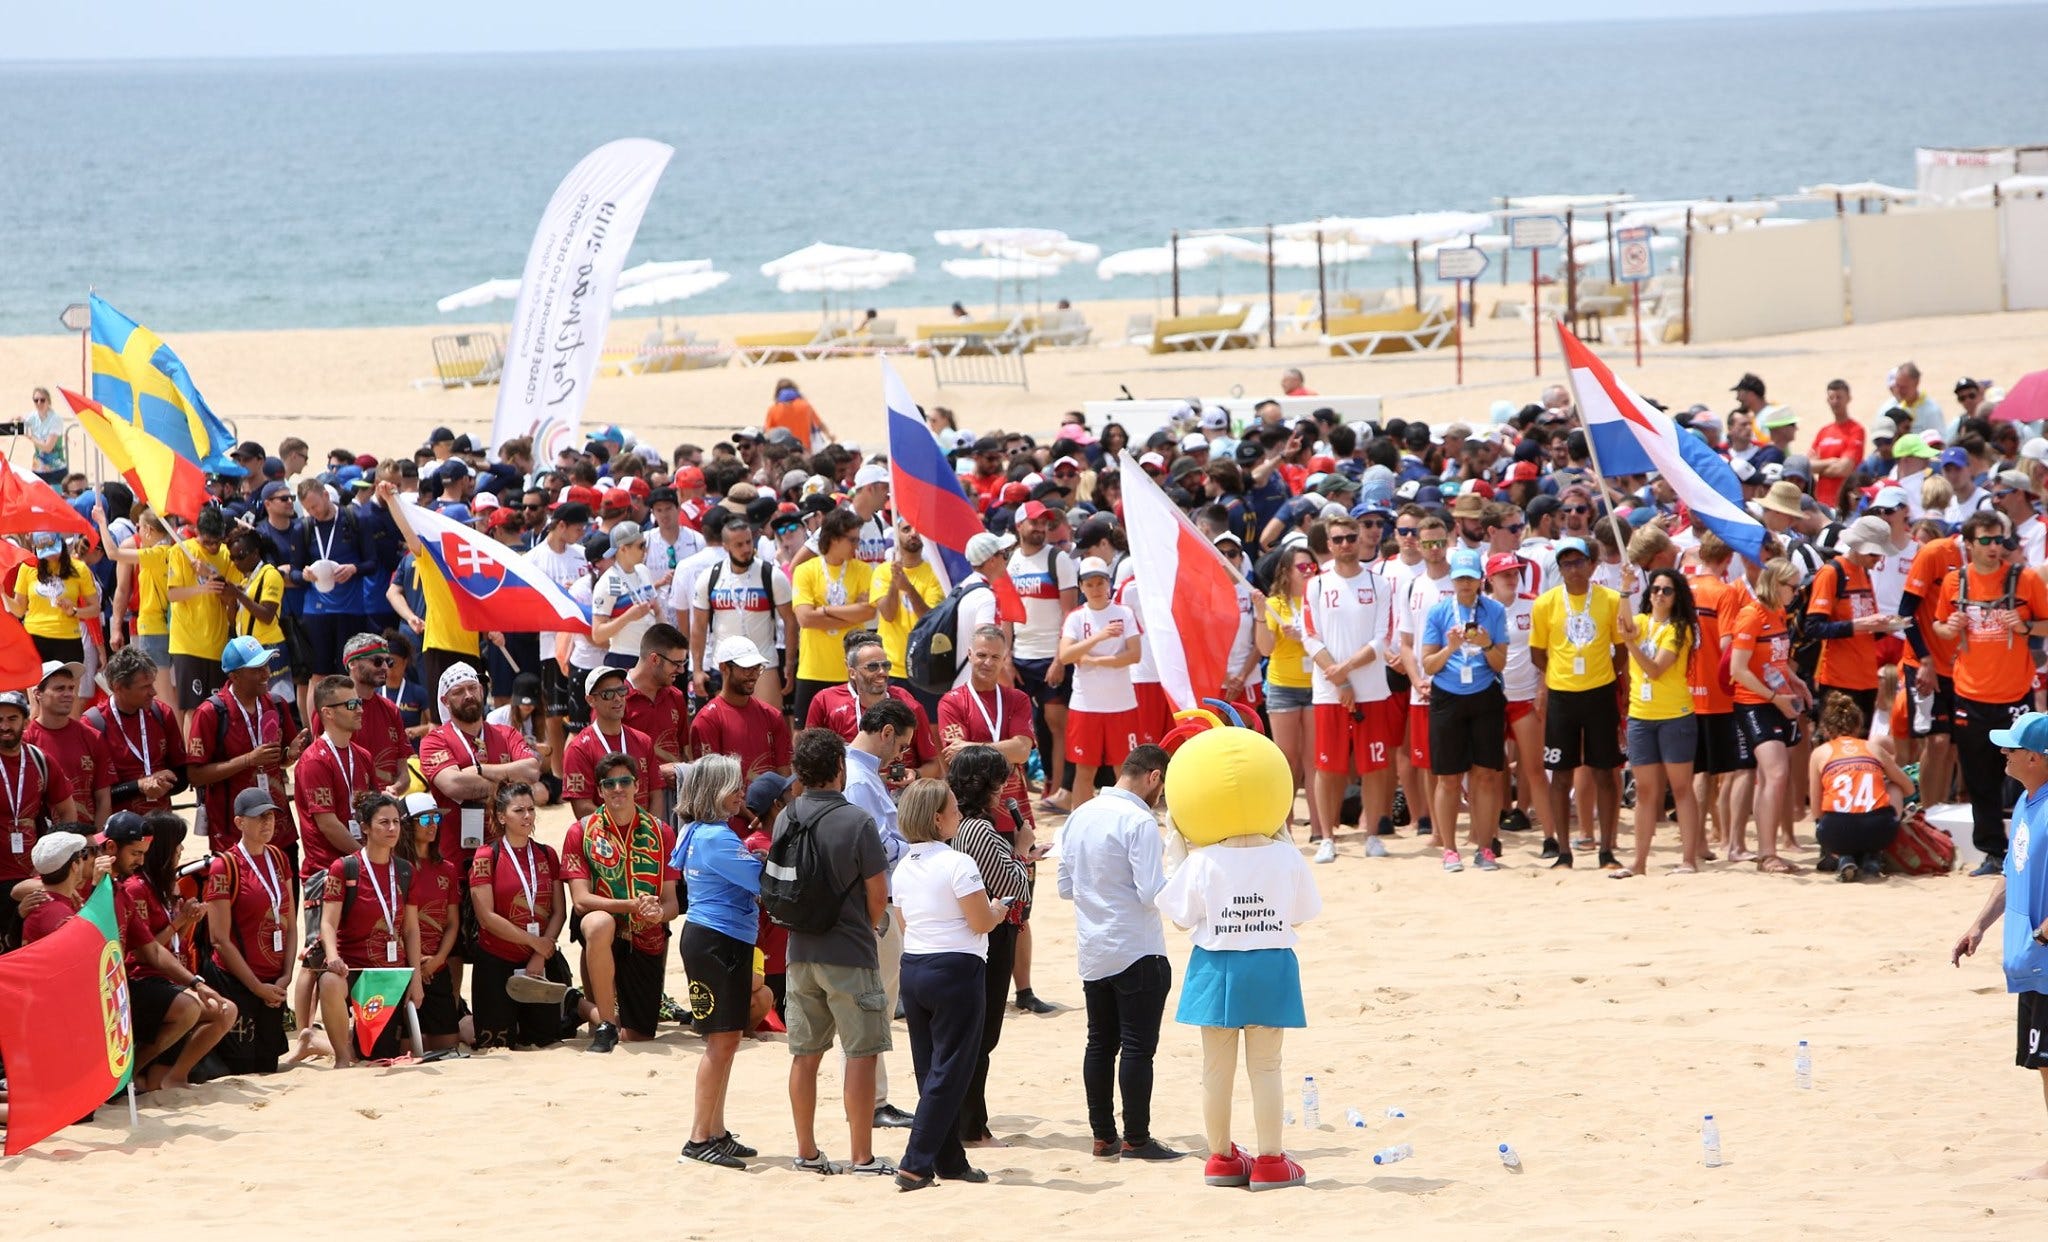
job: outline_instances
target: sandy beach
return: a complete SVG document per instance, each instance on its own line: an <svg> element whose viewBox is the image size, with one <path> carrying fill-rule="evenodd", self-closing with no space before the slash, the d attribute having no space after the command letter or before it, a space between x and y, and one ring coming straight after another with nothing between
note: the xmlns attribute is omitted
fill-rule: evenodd
<svg viewBox="0 0 2048 1242"><path fill-rule="evenodd" d="M1955 876L1849 887L1716 864L1697 877L1662 879L1663 848L1645 880L1539 870L1536 835L1511 840L1502 873L1445 875L1411 836L1374 861L1348 833L1335 866L1315 868L1327 909L1301 946L1311 1028L1288 1036L1286 1070L1321 1083L1323 1129L1288 1131L1310 1186L1266 1199L1202 1187L1198 1161L1160 1166L1092 1162L1079 1075L1084 1023L1079 1011L1008 1021L989 1090L1004 1149L978 1153L993 1182L901 1199L888 1183L790 1172L785 1049L772 1041L743 1047L730 1093L732 1126L765 1154L746 1175L678 1165L699 1041L680 1032L600 1058L573 1046L396 1070L300 1069L269 1080L231 1080L146 1106L136 1132L114 1108L4 1169L14 1219L24 1228L180 1237L255 1219L321 1239L393 1226L418 1237L486 1225L516 1237L588 1232L732 1237L852 1210L896 1230L942 1236L1267 1236L1332 1237L1392 1228L1396 1236L1673 1237L2030 1236L2042 1220L2043 1185L2008 1180L2044 1156L2038 1077L2012 1068L2014 1019L1992 939L1958 972L1947 950L1984 898L1986 882ZM1273 389L1282 367L1300 365L1318 393L1380 393L1390 415L1483 421L1493 399L1530 400L1560 373L1551 348L1540 381L1530 375L1528 322L1481 317L1457 388L1450 353L1338 362L1310 345L1158 359L1124 347L1050 351L1030 357L1031 390L935 389L929 362L899 363L918 399L952 406L966 427L1050 429L1060 412L1128 385L1139 395ZM409 451L433 424L486 433L495 392L412 389L431 369L426 328L171 335L215 409L268 446L285 434L382 454ZM1649 346L1640 373L1618 343L1600 352L1643 393L1671 402L1722 402L1738 374L1754 369L1814 427L1827 379L1848 378L1861 418L1880 409L1885 369L1912 358L1939 401L1962 373L2008 383L2039 363L2048 312L1899 322L1700 347ZM794 376L840 435L879 443L883 421L874 363L852 360L598 380L586 421L622 423L659 444L709 440L758 419L777 375ZM1154 1130L1177 1147L1200 1147L1197 1035L1168 1023L1158 1065ZM1035 984L1047 999L1077 1006L1071 907L1056 898L1049 864L1039 882ZM76 338L0 338L0 370L15 386L77 384ZM759 314L688 322L708 338L784 325ZM819 1128L829 1155L847 1151L829 1070ZM1726 1166L1701 1167L1700 1117L1719 1116ZM1085 307L1102 337L1150 302ZM1815 1089L1793 1089L1793 1046L1813 1042ZM909 1047L899 1024L895 1103L911 1105ZM1413 1160L1375 1169L1370 1152L1406 1141ZM630 345L649 325L615 323L613 345ZM565 812L545 815L543 838L560 842ZM1499 1165L1498 1142L1522 1154L1520 1174ZM899 325L938 321L936 312L899 312ZM1344 1127L1347 1107L1366 1114L1364 1131ZM1186 940L1169 934L1178 978ZM671 958L669 992L685 994Z"/></svg>

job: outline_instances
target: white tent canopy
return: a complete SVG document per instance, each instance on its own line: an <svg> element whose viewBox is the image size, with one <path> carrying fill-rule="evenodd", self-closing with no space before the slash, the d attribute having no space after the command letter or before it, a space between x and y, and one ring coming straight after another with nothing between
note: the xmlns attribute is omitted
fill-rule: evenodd
<svg viewBox="0 0 2048 1242"><path fill-rule="evenodd" d="M701 270L684 272L637 283L629 288L621 288L613 298L613 310L618 311L655 306L669 302L685 300L723 285L730 279L731 273Z"/></svg>
<svg viewBox="0 0 2048 1242"><path fill-rule="evenodd" d="M2036 195L2048 193L2048 176L2023 174L2006 177L1995 183L1997 193L2004 196L2023 195ZM1981 185L1964 189L1955 195L1952 201L1959 203L1989 203L1993 197L1994 185Z"/></svg>
<svg viewBox="0 0 2048 1242"><path fill-rule="evenodd" d="M670 277L706 273L713 269L713 261L709 259L682 260L642 262L621 272L616 288L623 289Z"/></svg>
<svg viewBox="0 0 2048 1242"><path fill-rule="evenodd" d="M1563 194L1512 196L1503 199L1505 207L1512 212L1561 212L1568 209L1589 208L1603 208L1635 201L1635 195L1624 193L1609 194Z"/></svg>
<svg viewBox="0 0 2048 1242"><path fill-rule="evenodd" d="M439 312L444 313L483 306L495 301L517 299L521 286L521 280L506 278L485 281L437 300L436 307Z"/></svg>
<svg viewBox="0 0 2048 1242"><path fill-rule="evenodd" d="M949 259L942 261L941 268L948 274L962 279L1004 281L1034 280L1057 274L1061 269L1061 264L1041 260L985 257L981 258Z"/></svg>

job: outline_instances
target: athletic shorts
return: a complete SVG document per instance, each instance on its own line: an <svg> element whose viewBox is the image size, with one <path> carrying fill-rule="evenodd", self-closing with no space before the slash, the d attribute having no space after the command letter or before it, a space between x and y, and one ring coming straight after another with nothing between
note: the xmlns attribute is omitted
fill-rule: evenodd
<svg viewBox="0 0 2048 1242"><path fill-rule="evenodd" d="M657 1034L663 989L665 953L644 953L634 948L623 933L612 945L616 989L618 1000L618 1026L650 1038Z"/></svg>
<svg viewBox="0 0 2048 1242"><path fill-rule="evenodd" d="M1291 687L1269 684L1265 688L1268 714L1302 710L1312 707L1312 687Z"/></svg>
<svg viewBox="0 0 2048 1242"><path fill-rule="evenodd" d="M171 666L176 683L180 711L190 712L195 710L225 684L225 676L218 659L186 655L172 655Z"/></svg>
<svg viewBox="0 0 2048 1242"><path fill-rule="evenodd" d="M1069 702L1072 692L1073 670L1069 667L1057 686L1048 685L1046 680L1054 663L1053 659L1012 659L1016 672L1016 688L1024 692L1035 705L1064 704Z"/></svg>
<svg viewBox="0 0 2048 1242"><path fill-rule="evenodd" d="M2016 1064L2023 1068L2038 1070L2048 1069L2048 993L2034 992L2018 993L2018 1038Z"/></svg>
<svg viewBox="0 0 2048 1242"><path fill-rule="evenodd" d="M1426 771L1431 770L1430 717L1428 705L1410 703L1406 715L1406 738L1411 764L1415 767Z"/></svg>
<svg viewBox="0 0 2048 1242"><path fill-rule="evenodd" d="M1918 669L1902 669L1901 673L1908 688L1909 731L1913 737L1948 736L1953 732L1955 696L1953 677L1937 675L1935 689L1926 696L1918 689ZM1930 696L1932 700L1930 725L1923 731L1918 724L1921 703Z"/></svg>
<svg viewBox="0 0 2048 1242"><path fill-rule="evenodd" d="M1825 812L1818 816L1816 822L1816 838L1824 852L1852 856L1879 855L1890 845L1898 830L1897 811L1888 804L1864 813Z"/></svg>
<svg viewBox="0 0 2048 1242"><path fill-rule="evenodd" d="M1450 693L1438 687L1429 708L1431 771L1440 777L1461 775L1476 767L1499 771L1505 769L1505 697L1498 683L1469 694Z"/></svg>
<svg viewBox="0 0 2048 1242"><path fill-rule="evenodd" d="M693 1027L701 1035L747 1031L752 993L751 981L754 946L711 928L685 922L680 938L680 956L688 979L688 994Z"/></svg>
<svg viewBox="0 0 2048 1242"><path fill-rule="evenodd" d="M1122 764L1139 742L1137 709L1115 712L1069 711L1065 728L1065 753L1069 763L1114 767Z"/></svg>
<svg viewBox="0 0 2048 1242"><path fill-rule="evenodd" d="M1139 742L1157 745L1174 726L1171 703L1164 692L1162 684L1157 682L1134 682L1134 688L1137 697L1138 727Z"/></svg>
<svg viewBox="0 0 2048 1242"><path fill-rule="evenodd" d="M1361 702L1348 709L1340 704L1314 705L1316 770L1339 774L1354 772L1365 774L1381 771L1393 761L1406 706L1400 699L1391 697L1373 702Z"/></svg>
<svg viewBox="0 0 2048 1242"><path fill-rule="evenodd" d="M457 1034L459 1030L460 1009L454 989L452 967L445 965L442 970L425 982L419 1012L422 1033L426 1036L444 1036Z"/></svg>
<svg viewBox="0 0 2048 1242"><path fill-rule="evenodd" d="M1877 635L1876 644L1877 665L1880 669L1885 667L1900 664L1907 648L1903 635L1895 633Z"/></svg>
<svg viewBox="0 0 2048 1242"><path fill-rule="evenodd" d="M160 668L171 668L172 658L169 648L169 638L167 632L158 634L135 634L131 641Z"/></svg>
<svg viewBox="0 0 2048 1242"><path fill-rule="evenodd" d="M512 1000L504 990L514 972L524 968L526 962L512 963L486 952L470 963L471 1001L477 1048L547 1046L562 1039L564 1020L560 1005L528 1004ZM558 952L548 958L544 969L547 979L566 985L572 981L564 956Z"/></svg>
<svg viewBox="0 0 2048 1242"><path fill-rule="evenodd" d="M1785 716L1774 703L1755 704L1741 703L1735 705L1735 713L1746 745L1752 756L1764 743L1775 742L1790 746L1796 741L1796 721Z"/></svg>
<svg viewBox="0 0 2048 1242"><path fill-rule="evenodd" d="M1699 732L1695 715L1688 713L1675 717L1657 720L1630 718L1628 722L1628 763L1633 766L1644 766L1652 764L1692 764L1696 762Z"/></svg>
<svg viewBox="0 0 2048 1242"><path fill-rule="evenodd" d="M1506 707L1505 722L1511 732L1513 726L1523 718L1533 714L1535 709L1535 701L1531 700L1508 700Z"/></svg>
<svg viewBox="0 0 2048 1242"><path fill-rule="evenodd" d="M156 1039L167 1019L170 1009L183 989L166 978L146 976L129 979L135 1046L139 1049Z"/></svg>
<svg viewBox="0 0 2048 1242"><path fill-rule="evenodd" d="M1738 725L1736 715L1733 711L1721 713L1696 713L1698 732L1695 762L1696 772L1708 774L1722 774L1755 769L1755 759L1747 743L1746 732Z"/></svg>
<svg viewBox="0 0 2048 1242"><path fill-rule="evenodd" d="M343 657L347 641L368 628L366 617L360 614L346 613L301 613L299 624L304 641L306 659L311 675L342 673L346 671L346 662Z"/></svg>
<svg viewBox="0 0 2048 1242"><path fill-rule="evenodd" d="M829 1050L836 1034L844 1053L850 1057L874 1056L891 1050L892 1043L882 977L878 969L792 961L786 967L786 1020L789 1052L794 1056L820 1055Z"/></svg>
<svg viewBox="0 0 2048 1242"><path fill-rule="evenodd" d="M1544 736L1544 761L1547 771L1567 772L1582 766L1607 769L1623 766L1620 744L1620 701L1615 686L1605 685L1581 691L1550 690Z"/></svg>
<svg viewBox="0 0 2048 1242"><path fill-rule="evenodd" d="M566 720L574 711L574 697L571 687L571 679L563 673L557 660L551 658L543 661L540 670L543 704L546 714Z"/></svg>

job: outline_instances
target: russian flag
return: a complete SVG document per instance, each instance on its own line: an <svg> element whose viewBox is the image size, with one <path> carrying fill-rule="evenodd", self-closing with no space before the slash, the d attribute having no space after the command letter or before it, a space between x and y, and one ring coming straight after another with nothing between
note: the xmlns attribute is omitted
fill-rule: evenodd
<svg viewBox="0 0 2048 1242"><path fill-rule="evenodd" d="M520 554L482 534L401 497L396 500L432 564L430 568L444 579L464 627L472 631L513 633L562 631L589 634L589 611Z"/></svg>
<svg viewBox="0 0 2048 1242"><path fill-rule="evenodd" d="M1682 428L1623 383L1560 321L1557 326L1575 400L1603 474L1608 477L1653 472L1660 474L1695 518L1717 534L1750 564L1759 563L1765 529L1745 508L1739 483L1729 465L1700 437Z"/></svg>
<svg viewBox="0 0 2048 1242"><path fill-rule="evenodd" d="M901 518L910 522L922 537L939 549L939 568L948 588L974 572L965 555L967 542L985 529L978 511L961 486L955 470L924 421L900 376L885 358L880 360L887 419L893 507ZM1021 595L1006 574L990 583L998 602L998 617L1014 623L1025 621L1026 615Z"/></svg>
<svg viewBox="0 0 2048 1242"><path fill-rule="evenodd" d="M1136 586L1147 623L1146 631L1163 691L1178 710L1192 710L1221 693L1238 624L1237 578L1214 547L1127 453L1120 454L1124 506Z"/></svg>

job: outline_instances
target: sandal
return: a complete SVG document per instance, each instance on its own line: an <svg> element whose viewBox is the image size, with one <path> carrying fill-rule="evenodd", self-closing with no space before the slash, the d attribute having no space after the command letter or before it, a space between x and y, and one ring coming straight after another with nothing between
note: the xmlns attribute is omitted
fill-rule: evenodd
<svg viewBox="0 0 2048 1242"><path fill-rule="evenodd" d="M1739 863L1755 861L1759 856L1753 851L1746 849L1736 849L1730 851L1728 862Z"/></svg>
<svg viewBox="0 0 2048 1242"><path fill-rule="evenodd" d="M1759 872L1768 874L1791 875L1801 874L1803 869L1775 854L1759 857L1756 861Z"/></svg>

